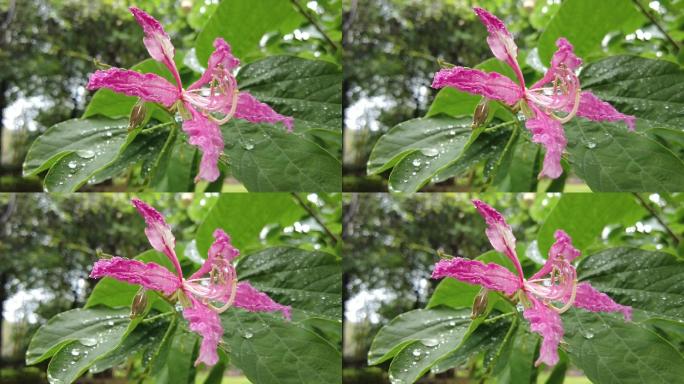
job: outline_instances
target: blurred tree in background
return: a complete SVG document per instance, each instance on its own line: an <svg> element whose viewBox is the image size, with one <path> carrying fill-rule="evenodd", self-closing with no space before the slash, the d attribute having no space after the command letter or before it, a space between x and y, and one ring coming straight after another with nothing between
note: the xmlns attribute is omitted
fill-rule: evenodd
<svg viewBox="0 0 684 384"><path fill-rule="evenodd" d="M345 131L344 158L345 190L354 191L387 190L381 177L366 177L366 164L371 150L380 136L398 123L425 115L437 91L430 87L434 73L440 68L440 62L472 67L493 56L485 41L486 30L472 12L473 6L483 7L501 18L514 36L519 49L519 61L526 76L535 74L534 68L549 63L533 62L532 49L537 47L540 34L562 4L560 0L346 0L343 4L345 61L344 82ZM633 7L645 15L643 24L630 33L614 31L606 35L599 50L585 60L626 53L675 61L684 59L673 47L684 41L684 2L677 0L652 1L638 0L624 0L624 7ZM669 33L668 37L659 30L654 20ZM576 28L592 28L578 21Z"/></svg>
<svg viewBox="0 0 684 384"><path fill-rule="evenodd" d="M345 194L343 278L345 307L345 366L350 369L344 374L351 382L381 382L352 369L366 367L366 355L375 333L397 315L413 309L425 307L438 282L430 279L433 266L439 259L438 252L472 259L492 249L485 234L485 223L472 205L471 199L478 198L499 209L512 227L518 242L518 253L525 271L536 270L552 239L553 231L559 227L568 231L585 255L611 247L628 246L661 251L684 257L684 247L681 241L684 235L684 195L612 194L498 194L442 193L438 194Z"/></svg>

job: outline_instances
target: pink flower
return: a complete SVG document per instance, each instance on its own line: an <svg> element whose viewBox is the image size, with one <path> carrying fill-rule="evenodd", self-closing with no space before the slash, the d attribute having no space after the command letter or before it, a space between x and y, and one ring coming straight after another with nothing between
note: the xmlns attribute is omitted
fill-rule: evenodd
<svg viewBox="0 0 684 384"><path fill-rule="evenodd" d="M195 363L197 365L202 362L208 365L216 364L218 357L216 350L223 334L223 329L218 315L233 306L254 312L273 312L280 311L285 318L291 319L291 307L279 304L246 282L239 282L232 261L239 255L239 251L232 246L230 237L221 229L217 229L214 233L215 242L210 247L206 261L189 279L185 279L175 252L175 239L162 215L152 207L134 198L133 203L146 222L145 234L154 249L165 254L174 266L175 274L164 267L152 262L148 263L120 257L98 260L94 265L89 277L96 278L107 276L129 283L141 285L143 288L158 291L170 299L178 300L183 306L183 315L188 322L190 330L199 334L202 338L199 356Z"/></svg>
<svg viewBox="0 0 684 384"><path fill-rule="evenodd" d="M621 312L626 320L631 320L632 308L618 304L605 294L598 291L585 281L578 284L575 267L570 263L580 255L580 251L573 247L570 237L562 230L555 231L556 241L549 250L549 256L543 267L529 279L525 279L515 249L515 239L511 229L501 214L483 202L474 199L474 204L486 221L488 226L486 233L492 245L496 250L505 254L514 264L517 274L512 273L504 267L494 263L485 264L480 261L457 257L452 259L440 260L434 267L432 278L452 277L463 282L480 285L488 289L498 291L517 299L524 307L523 315L530 323L531 330L541 335L542 343L536 366L544 363L550 366L555 365L558 361L557 349L564 332L560 314L566 311L573 306L595 312ZM559 303L562 307L557 307L553 303Z"/></svg>
<svg viewBox="0 0 684 384"><path fill-rule="evenodd" d="M530 88L527 88L517 60L517 47L512 36L500 19L481 8L473 8L489 32L487 41L495 57L509 65L515 73L518 83L496 72L489 73L474 69L459 67L443 69L436 73L432 85L433 89L448 86L465 92L477 94L521 109L527 117L526 125L533 135L532 140L545 146L546 150L543 168L538 177L558 178L562 173L560 160L567 143L562 124L568 122L576 115L595 121L615 121L622 120L634 131L635 117L623 114L588 91L582 91L579 80L575 72L583 62L573 53L573 46L564 38L559 38L556 43L558 49L553 56L550 67L543 77Z"/></svg>
<svg viewBox="0 0 684 384"><path fill-rule="evenodd" d="M203 153L196 181L200 179L214 182L219 176L218 159L224 148L224 143L219 126L234 118L241 119L256 123L274 123L282 122L290 132L293 127L293 118L280 115L267 105L260 102L247 92L238 90L237 81L231 72L241 64L232 54L230 46L221 37L214 40L214 51L209 58L207 69L197 81L184 90L174 59L175 49L168 35L158 21L140 9L131 6L130 10L144 31L144 44L153 59L162 63L169 69L175 80L175 85L160 76L152 73L142 74L134 71L115 68L97 71L90 76L87 88L91 90L106 88L126 95L139 97L143 100L160 104L170 110L177 110L184 119L183 128L188 135L190 144L198 147Z"/></svg>

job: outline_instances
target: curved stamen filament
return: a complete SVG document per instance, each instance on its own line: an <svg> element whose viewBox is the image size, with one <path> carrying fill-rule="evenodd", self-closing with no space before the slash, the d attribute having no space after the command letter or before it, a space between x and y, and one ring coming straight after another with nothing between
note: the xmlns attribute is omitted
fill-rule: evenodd
<svg viewBox="0 0 684 384"><path fill-rule="evenodd" d="M549 115L556 120L563 124L571 120L576 114L577 113L580 102L580 90L578 87L575 93L575 96L572 110L566 116L562 117L557 116L554 112Z"/></svg>
<svg viewBox="0 0 684 384"><path fill-rule="evenodd" d="M573 283L571 295L569 299L565 304L563 307L559 308L556 307L551 304L548 305L554 310L560 314L561 314L567 311L574 303L576 297L577 285L577 280L574 280Z"/></svg>

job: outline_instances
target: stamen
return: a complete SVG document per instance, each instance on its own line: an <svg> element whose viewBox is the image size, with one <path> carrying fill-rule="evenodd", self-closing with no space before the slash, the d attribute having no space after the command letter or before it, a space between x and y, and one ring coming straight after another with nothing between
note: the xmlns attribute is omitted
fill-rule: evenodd
<svg viewBox="0 0 684 384"><path fill-rule="evenodd" d="M581 91L578 87L575 95L573 107L570 113L564 117L560 117L553 113L550 114L551 117L563 124L571 120L576 114L577 113L580 101L580 93Z"/></svg>
<svg viewBox="0 0 684 384"><path fill-rule="evenodd" d="M578 284L576 279L573 282L572 292L570 297L563 307L559 308L556 307L550 304L549 305L552 309L561 314L567 311L574 303L576 295L577 287Z"/></svg>

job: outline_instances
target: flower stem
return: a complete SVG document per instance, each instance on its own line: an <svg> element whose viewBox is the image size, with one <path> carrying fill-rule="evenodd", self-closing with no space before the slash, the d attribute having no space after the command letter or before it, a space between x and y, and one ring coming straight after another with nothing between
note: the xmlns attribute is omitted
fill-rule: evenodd
<svg viewBox="0 0 684 384"><path fill-rule="evenodd" d="M678 245L680 241L679 237L675 234L667 224L662 220L654 209L637 193L633 193L633 194L644 208L649 211L654 218L662 225L668 234L674 241L675 245Z"/></svg>
<svg viewBox="0 0 684 384"><path fill-rule="evenodd" d="M301 207L307 211L318 224L322 227L325 232L333 241L333 245L337 245L340 239L329 229L309 206L299 197L297 193L292 193L292 195Z"/></svg>
<svg viewBox="0 0 684 384"><path fill-rule="evenodd" d="M484 323L491 323L502 318L509 317L515 315L516 315L517 312L508 312L510 313L506 313L490 318L484 320Z"/></svg>

